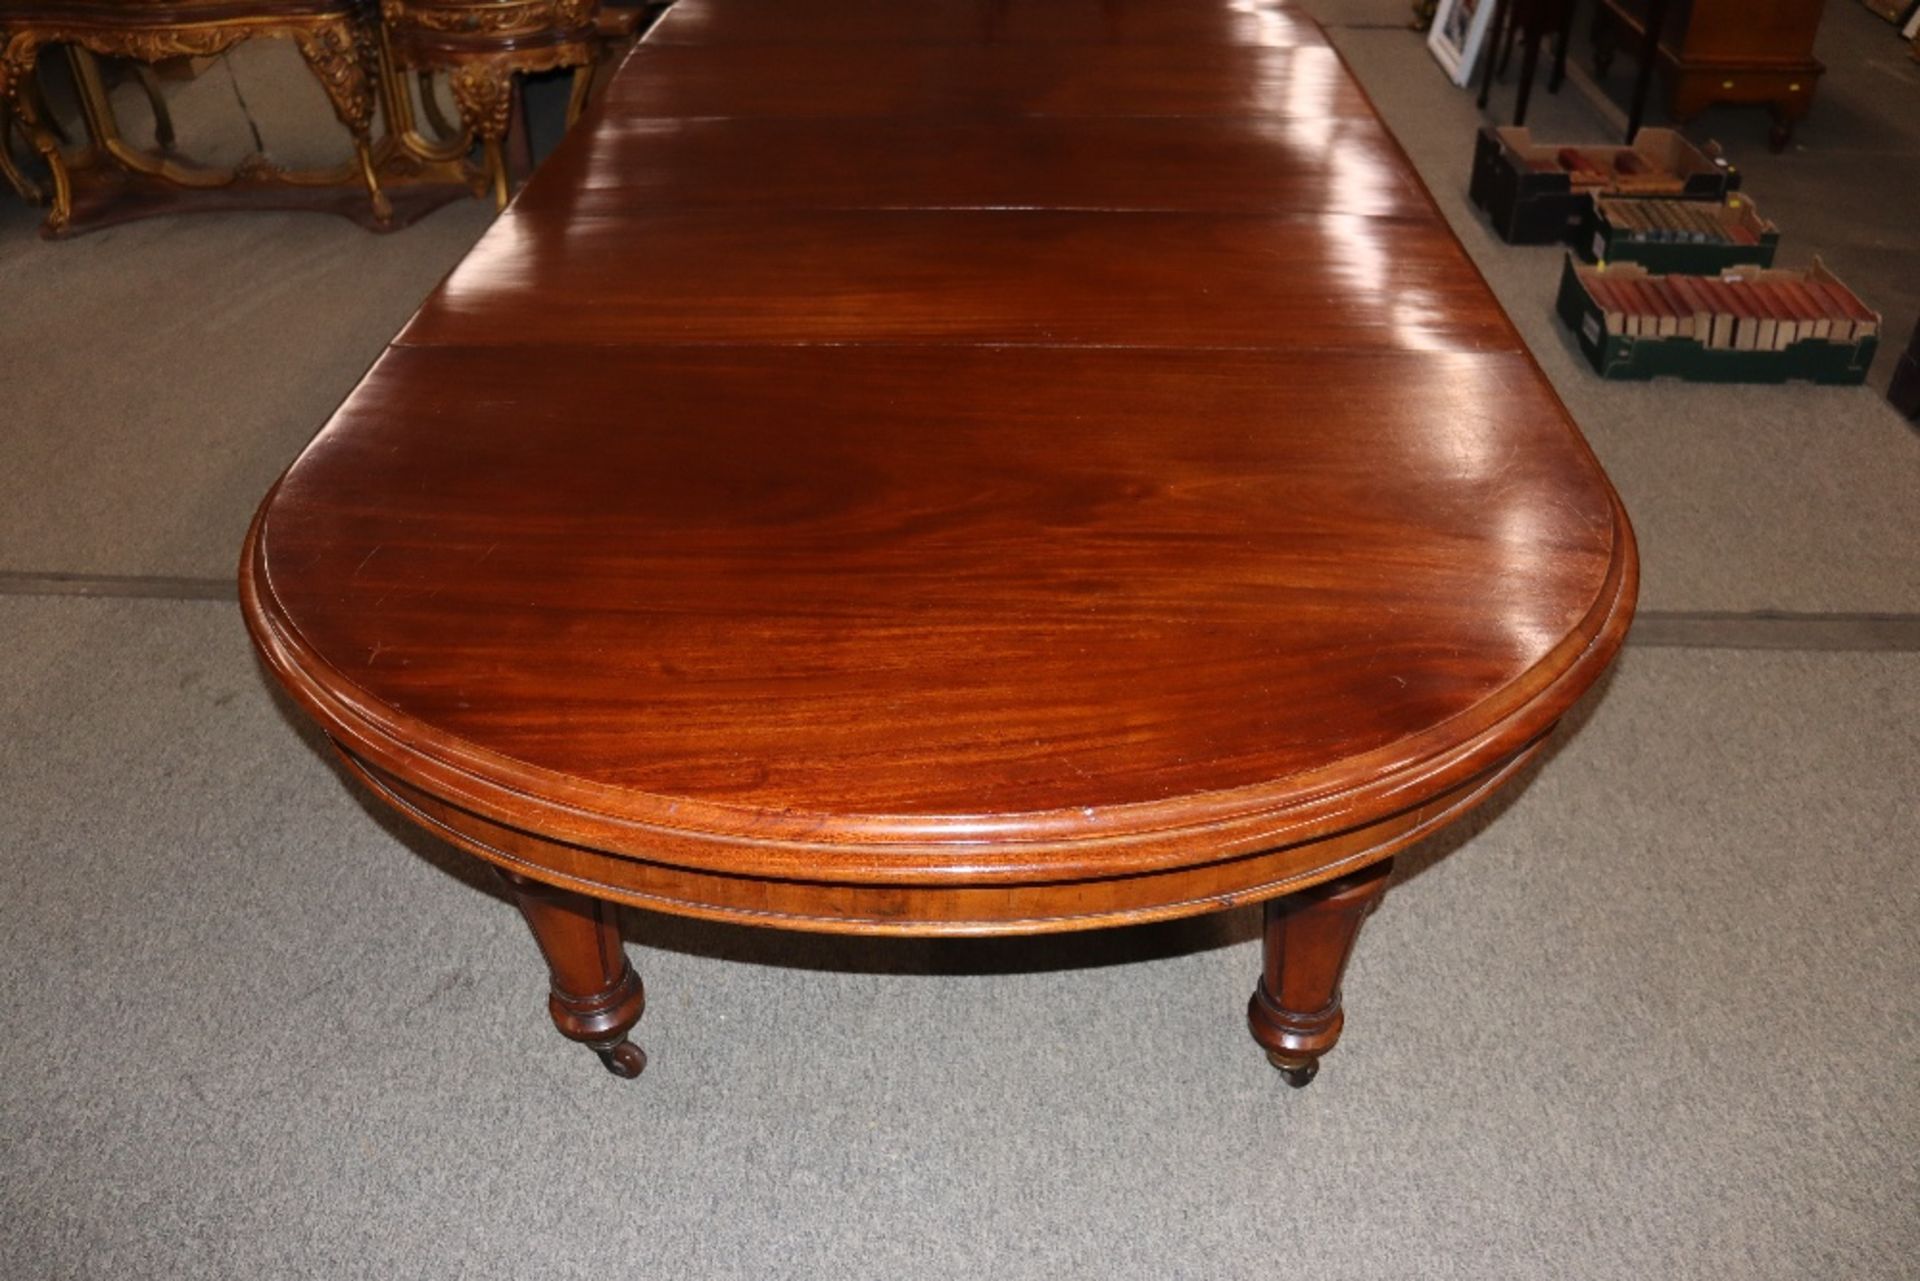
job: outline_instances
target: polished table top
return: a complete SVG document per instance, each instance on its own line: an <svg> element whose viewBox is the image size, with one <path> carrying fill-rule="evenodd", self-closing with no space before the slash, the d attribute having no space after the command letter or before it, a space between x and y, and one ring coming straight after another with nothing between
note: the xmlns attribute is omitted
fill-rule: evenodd
<svg viewBox="0 0 1920 1281"><path fill-rule="evenodd" d="M623 67L602 101L408 326L261 508L242 568L248 620L273 669L375 785L479 854L533 875L630 902L818 928L984 932L1149 919L1277 893L1387 854L1475 798L1529 751L1610 660L1628 626L1637 575L1631 533L1609 483L1507 319L1333 50L1299 10L1243 0L681 0Z"/></svg>

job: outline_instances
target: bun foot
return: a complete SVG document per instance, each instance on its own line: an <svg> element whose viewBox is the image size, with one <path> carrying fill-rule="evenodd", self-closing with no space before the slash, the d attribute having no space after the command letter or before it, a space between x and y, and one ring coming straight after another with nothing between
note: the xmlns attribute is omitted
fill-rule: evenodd
<svg viewBox="0 0 1920 1281"><path fill-rule="evenodd" d="M1271 1064L1277 1069L1288 1086L1296 1089L1303 1088L1315 1079L1319 1069L1319 1062L1317 1058L1304 1061L1288 1059L1270 1050L1268 1057Z"/></svg>
<svg viewBox="0 0 1920 1281"><path fill-rule="evenodd" d="M647 1058L643 1050L632 1042L624 1040L609 1048L594 1047L602 1062L609 1072L619 1077L631 1079L639 1076L647 1065Z"/></svg>

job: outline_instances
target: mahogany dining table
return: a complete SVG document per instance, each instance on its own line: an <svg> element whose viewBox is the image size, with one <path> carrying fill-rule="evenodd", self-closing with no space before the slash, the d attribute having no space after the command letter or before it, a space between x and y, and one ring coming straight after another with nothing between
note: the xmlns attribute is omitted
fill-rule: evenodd
<svg viewBox="0 0 1920 1281"><path fill-rule="evenodd" d="M1168 919L1264 902L1264 961L1248 1013L1254 1038L1293 1085L1308 1082L1342 1030L1341 972L1398 850L1456 819L1516 772L1617 653L1632 616L1638 565L1628 518L1587 444L1338 54L1300 8L1249 0L679 0L513 204L420 309L261 505L242 554L243 614L263 661L371 791L413 822L498 868L548 963L553 1021L622 1076L638 1074L643 986L623 951L618 905L794 930L925 936L1027 935Z"/></svg>

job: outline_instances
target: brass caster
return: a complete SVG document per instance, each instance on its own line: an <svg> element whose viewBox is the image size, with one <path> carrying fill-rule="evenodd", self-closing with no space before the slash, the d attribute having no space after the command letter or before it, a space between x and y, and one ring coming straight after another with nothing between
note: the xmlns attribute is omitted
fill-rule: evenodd
<svg viewBox="0 0 1920 1281"><path fill-rule="evenodd" d="M623 1040L617 1044L606 1048L594 1047L602 1062L609 1072L619 1077L631 1079L639 1076L647 1065L647 1058L643 1050L631 1041Z"/></svg>
<svg viewBox="0 0 1920 1281"><path fill-rule="evenodd" d="M1296 1089L1303 1088L1316 1078L1319 1068L1318 1058L1303 1061L1287 1059L1269 1050L1268 1057L1270 1062L1280 1074L1288 1086Z"/></svg>

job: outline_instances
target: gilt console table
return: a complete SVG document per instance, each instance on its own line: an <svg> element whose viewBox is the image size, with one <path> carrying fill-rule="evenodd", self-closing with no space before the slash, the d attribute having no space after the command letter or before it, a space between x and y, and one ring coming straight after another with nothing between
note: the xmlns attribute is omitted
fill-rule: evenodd
<svg viewBox="0 0 1920 1281"><path fill-rule="evenodd" d="M394 212L377 170L371 136L378 82L373 15L360 0L0 0L0 152L6 151L9 116L20 116L30 143L46 164L50 183L47 235L65 235L73 221L76 180L142 184L151 200L155 191L213 192L361 186L368 223L385 227ZM212 56L250 38L291 38L353 141L354 159L349 165L318 171L285 171L256 156L237 168L219 170L136 148L122 139L92 54L120 56L149 61L183 55ZM51 43L75 46L75 83L91 146L75 160L65 156L51 122L42 118L33 80L42 49ZM23 196L38 195L8 159L2 165Z"/></svg>
<svg viewBox="0 0 1920 1281"><path fill-rule="evenodd" d="M500 869L549 964L553 1020L625 1076L644 1063L629 1037L644 1002L616 925L616 904L764 926L881 935L994 935L1108 927L1265 902L1265 962L1249 1010L1253 1036L1293 1084L1308 1080L1341 1031L1340 972L1396 851L1458 817L1514 772L1618 650L1632 613L1638 563L1627 518L1584 441L1336 54L1300 9L1242 0L681 0L471 255L435 292L261 506L242 556L243 613L264 661L374 792L414 822Z"/></svg>

